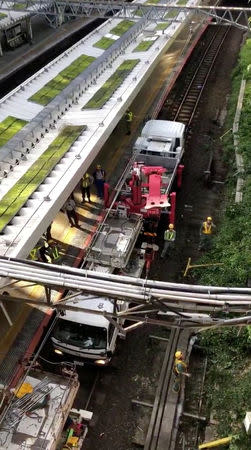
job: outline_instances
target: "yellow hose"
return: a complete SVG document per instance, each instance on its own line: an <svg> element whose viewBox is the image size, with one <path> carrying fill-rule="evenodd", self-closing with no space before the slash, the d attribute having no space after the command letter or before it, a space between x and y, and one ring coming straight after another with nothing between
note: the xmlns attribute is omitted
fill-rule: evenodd
<svg viewBox="0 0 251 450"><path fill-rule="evenodd" d="M233 436L229 436L224 438L223 438L213 441L209 442L199 445L199 449L205 449L212 448L226 444L227 444L231 441L232 437Z"/></svg>

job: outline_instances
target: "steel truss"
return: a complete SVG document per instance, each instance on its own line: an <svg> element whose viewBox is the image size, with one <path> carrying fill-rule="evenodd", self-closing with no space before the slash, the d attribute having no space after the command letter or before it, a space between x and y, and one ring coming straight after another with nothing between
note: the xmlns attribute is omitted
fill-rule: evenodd
<svg viewBox="0 0 251 450"><path fill-rule="evenodd" d="M177 16L181 12L186 13L190 13L194 16L198 16L202 23L212 19L214 24L223 25L231 25L243 30L250 30L250 24L248 18L251 13L251 8L208 6L156 5L110 1L89 1L81 0L77 1L65 0L25 0L15 0L15 2L7 0L0 0L0 10L13 10L13 4L18 5L18 11L26 11L30 13L48 16L58 16L58 24L62 24L62 17L91 17L93 16L103 18L110 16L116 15L116 18L130 19L134 19L138 20L143 17L147 17L149 21L178 22L183 22L184 19L173 18L169 17L167 13L173 11L177 12Z"/></svg>
<svg viewBox="0 0 251 450"><path fill-rule="evenodd" d="M0 301L7 301L23 302L41 307L52 308L60 311L67 310L81 311L86 313L102 315L119 329L120 333L125 334L136 327L146 324L151 324L169 327L198 329L209 327L241 325L251 323L251 288L231 288L207 286L197 286L140 279L124 276L103 273L82 269L78 269L4 257L0 257L0 276L2 277ZM69 305L69 301L81 294L109 297L114 300L115 307L113 314L105 311L94 311L90 309ZM43 286L45 291L44 299L36 300L32 298L17 298L11 294L12 288L22 288L17 283L21 281L30 283L24 287L37 285ZM52 290L58 291L63 289L71 293L56 303L52 298ZM134 305L124 312L116 312L116 304L119 300L126 301ZM125 319L132 322L131 326L123 329L122 324ZM225 313L225 318L222 318L222 313ZM231 313L231 319L227 318Z"/></svg>

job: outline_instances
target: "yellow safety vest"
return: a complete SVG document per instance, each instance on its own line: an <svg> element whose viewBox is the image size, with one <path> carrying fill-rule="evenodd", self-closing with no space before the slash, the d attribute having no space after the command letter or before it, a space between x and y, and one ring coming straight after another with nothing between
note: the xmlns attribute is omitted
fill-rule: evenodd
<svg viewBox="0 0 251 450"><path fill-rule="evenodd" d="M184 361L179 359L175 359L174 370L176 374L178 374L185 373L187 370L187 365Z"/></svg>
<svg viewBox="0 0 251 450"><path fill-rule="evenodd" d="M85 188L90 186L91 184L90 175L87 173L86 173L83 178L82 181L82 186Z"/></svg>
<svg viewBox="0 0 251 450"><path fill-rule="evenodd" d="M208 224L206 221L204 222L203 223L202 233L208 235L212 234L212 224Z"/></svg>
<svg viewBox="0 0 251 450"><path fill-rule="evenodd" d="M36 247L31 250L29 255L31 260L37 261L38 259L38 250L42 247Z"/></svg>
<svg viewBox="0 0 251 450"><path fill-rule="evenodd" d="M126 121L131 122L132 122L133 118L133 113L130 111L126 113Z"/></svg>

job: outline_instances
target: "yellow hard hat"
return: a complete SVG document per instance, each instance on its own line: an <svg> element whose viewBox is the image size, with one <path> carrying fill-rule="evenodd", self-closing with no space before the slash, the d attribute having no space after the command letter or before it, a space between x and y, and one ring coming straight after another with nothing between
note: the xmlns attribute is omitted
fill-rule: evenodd
<svg viewBox="0 0 251 450"><path fill-rule="evenodd" d="M208 216L210 217L207 217L207 221L212 221L212 217Z"/></svg>
<svg viewBox="0 0 251 450"><path fill-rule="evenodd" d="M180 351L176 351L175 356L176 359L181 359L183 356L182 352Z"/></svg>
<svg viewBox="0 0 251 450"><path fill-rule="evenodd" d="M171 223L170 222L169 227L170 229L174 229L174 225Z"/></svg>

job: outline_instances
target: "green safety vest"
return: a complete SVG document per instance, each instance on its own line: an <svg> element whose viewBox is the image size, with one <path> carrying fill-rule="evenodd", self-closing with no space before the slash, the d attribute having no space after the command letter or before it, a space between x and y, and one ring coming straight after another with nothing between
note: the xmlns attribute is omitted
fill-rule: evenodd
<svg viewBox="0 0 251 450"><path fill-rule="evenodd" d="M29 255L31 260L37 261L38 259L38 250L42 247L36 247L31 250Z"/></svg>
<svg viewBox="0 0 251 450"><path fill-rule="evenodd" d="M57 261L60 257L59 251L57 246L53 247L49 249L49 254L52 259L53 262Z"/></svg>
<svg viewBox="0 0 251 450"><path fill-rule="evenodd" d="M166 230L164 234L164 240L170 241L174 241L175 239L175 231Z"/></svg>

